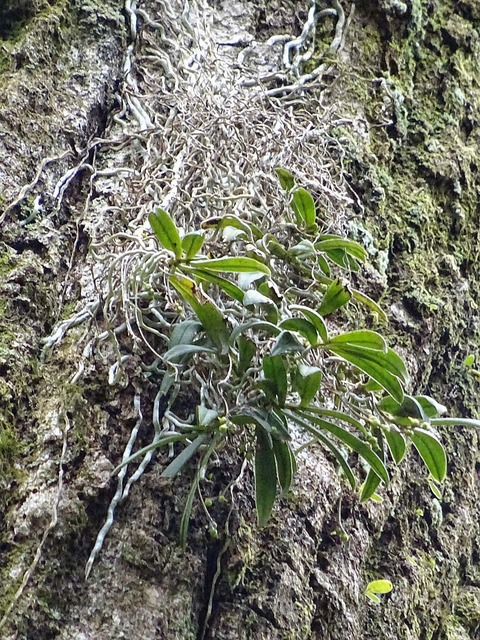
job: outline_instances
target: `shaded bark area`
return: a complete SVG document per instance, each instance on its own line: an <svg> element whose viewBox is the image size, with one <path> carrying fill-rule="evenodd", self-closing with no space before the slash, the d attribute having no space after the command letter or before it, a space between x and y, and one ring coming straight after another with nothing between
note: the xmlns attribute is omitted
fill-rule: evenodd
<svg viewBox="0 0 480 640"><path fill-rule="evenodd" d="M54 354L42 358L42 342L59 319L72 313L76 298L87 297L81 274L91 266L86 257L88 231L79 223L87 196L92 139L103 136L118 108L115 99L129 34L119 2L59 2L47 5L23 3L27 17L12 39L5 29L1 56L0 171L2 205L6 208L35 176L43 158L51 158L38 183L17 206L8 209L1 227L0 374L0 585L0 617L9 607L56 509L59 462L64 473L57 521L43 547L41 558L1 633L8 639L105 638L260 640L373 638L439 640L474 640L480 631L479 441L476 433L463 429L441 433L449 448L449 478L441 503L430 494L423 471L415 459L403 466L380 504L359 505L356 497L344 492L339 511L350 540L342 544L336 532L341 491L332 462L319 450L304 454L293 496L283 503L267 530L255 530L250 475L246 479L229 522L230 539L208 540L201 514L195 512L187 552L177 548L178 527L188 488L188 473L172 486L161 479L156 465L141 479L120 511L88 583L83 579L84 566L114 491L110 474L137 419L132 407L132 394L142 388L144 416L150 416L155 390L132 365L127 388L109 387L107 366L99 354L93 355L80 384L66 384L77 363L81 327L72 332ZM361 277L365 288L379 296L392 319L391 328L412 367L418 389L442 399L453 413L475 415L478 382L461 363L469 352L479 355L478 192L480 88L475 68L480 57L479 9L475 0L380 0L357 2L344 49L325 90L339 115L331 133L342 143L344 170L364 209L351 213L350 230L369 249L373 267ZM255 8L234 2L236 14L253 16L260 41L280 29L295 30L303 21L306 7L297 2L272 2ZM367 581L378 578L391 578L395 590L377 607L370 606L362 594ZM327 22L319 29L317 48L324 47L334 27ZM18 24L13 2L5 4L5 24ZM233 451L225 457L225 478L239 463ZM139 440L148 444L149 417L143 420ZM160 20L163 3L144 3ZM85 165L70 183L64 180L70 169ZM225 3L216 2L217 11L229 13Z"/></svg>

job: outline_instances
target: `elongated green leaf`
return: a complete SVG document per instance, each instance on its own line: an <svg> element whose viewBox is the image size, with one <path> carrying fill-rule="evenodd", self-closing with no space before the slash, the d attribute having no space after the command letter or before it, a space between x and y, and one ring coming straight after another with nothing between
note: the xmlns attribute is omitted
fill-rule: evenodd
<svg viewBox="0 0 480 640"><path fill-rule="evenodd" d="M429 478L427 479L430 489L437 499L441 501L443 496L442 493L441 489L438 484L433 478L433 477L429 476Z"/></svg>
<svg viewBox="0 0 480 640"><path fill-rule="evenodd" d="M317 256L317 262L319 266L322 271L326 276L330 276L331 275L331 271L329 265L327 261L323 255L319 253Z"/></svg>
<svg viewBox="0 0 480 640"><path fill-rule="evenodd" d="M264 527L270 518L277 491L277 470L274 452L266 435L262 428L256 428L257 448L255 456L255 491L257 518L259 527Z"/></svg>
<svg viewBox="0 0 480 640"><path fill-rule="evenodd" d="M370 330L358 330L340 334L330 340L330 344L339 345L347 345L366 348L386 353L388 348L384 338L379 334Z"/></svg>
<svg viewBox="0 0 480 640"><path fill-rule="evenodd" d="M305 348L297 339L293 334L288 331L282 331L276 340L271 352L271 356L282 355L288 353L301 352L305 350Z"/></svg>
<svg viewBox="0 0 480 640"><path fill-rule="evenodd" d="M279 181L281 185L284 190L289 191L295 186L295 181L293 176L290 172L278 166L275 170L277 174Z"/></svg>
<svg viewBox="0 0 480 640"><path fill-rule="evenodd" d="M356 260L343 249L332 249L324 251L330 260L342 268L348 270L355 272L359 271L359 266Z"/></svg>
<svg viewBox="0 0 480 640"><path fill-rule="evenodd" d="M267 379L272 383L275 390L275 394L278 400L278 404L282 407L285 402L287 391L287 365L284 359L280 355L274 356L265 355L262 364L265 377Z"/></svg>
<svg viewBox="0 0 480 640"><path fill-rule="evenodd" d="M208 445L200 460L197 473L196 473L188 495L180 526L180 543L183 549L185 547L188 535L188 531L190 518L195 494L198 490L200 479L206 468L209 460L212 454L218 446L223 436L217 433Z"/></svg>
<svg viewBox="0 0 480 640"><path fill-rule="evenodd" d="M310 367L303 364L300 364L293 379L293 389L299 394L301 402L300 403L301 406L307 406L315 397L319 389L322 378L322 371L316 367Z"/></svg>
<svg viewBox="0 0 480 640"><path fill-rule="evenodd" d="M220 353L223 355L227 354L229 350L229 342L230 334L222 315L213 303L208 302L202 305L197 309L195 311L198 317L205 329L212 342L216 345Z"/></svg>
<svg viewBox="0 0 480 640"><path fill-rule="evenodd" d="M273 447L277 468L278 481L281 488L281 496L283 497L288 493L293 479L294 469L294 463L293 461L294 455L288 443L274 438L273 441Z"/></svg>
<svg viewBox="0 0 480 640"><path fill-rule="evenodd" d="M365 433L365 428L361 422L352 416L343 412L321 408L313 405L310 405L306 407L302 407L301 413L306 417L308 412L318 416L325 417L331 417L344 422L350 424L358 429L361 433Z"/></svg>
<svg viewBox="0 0 480 640"><path fill-rule="evenodd" d="M169 347L172 348L175 346L182 344L191 344L198 332L202 327L201 323L194 320L186 320L175 325L172 332L169 342Z"/></svg>
<svg viewBox="0 0 480 640"><path fill-rule="evenodd" d="M181 548L185 548L188 536L188 531L191 514L194 498L199 486L199 474L197 473L190 488L185 505L180 525L180 536L179 534Z"/></svg>
<svg viewBox="0 0 480 640"><path fill-rule="evenodd" d="M311 346L316 346L318 342L318 334L316 328L310 321L303 318L288 318L280 323L279 327L286 330L298 332L307 339Z"/></svg>
<svg viewBox="0 0 480 640"><path fill-rule="evenodd" d="M318 309L318 313L322 316L326 316L332 313L339 308L345 305L351 299L351 294L345 286L341 282L339 279L335 279L328 288L324 295L321 303Z"/></svg>
<svg viewBox="0 0 480 640"><path fill-rule="evenodd" d="M171 251L175 254L176 258L180 258L182 254L182 249L181 240L177 229L170 215L165 211L157 207L156 212L149 215L149 222L157 238L166 249Z"/></svg>
<svg viewBox="0 0 480 640"><path fill-rule="evenodd" d="M387 484L389 483L389 476L386 468L383 462L377 454L363 441L346 429L316 416L308 415L308 420L302 417L296 416L290 410L287 415L289 415L301 423L306 430L314 435L318 436L319 431L316 426L329 432L365 459L366 461L383 481Z"/></svg>
<svg viewBox="0 0 480 640"><path fill-rule="evenodd" d="M447 467L447 463L445 451L439 439L432 432L419 428L415 428L411 436L412 441L426 465L433 478L439 482L443 481L446 475Z"/></svg>
<svg viewBox="0 0 480 640"><path fill-rule="evenodd" d="M402 402L404 397L402 385L399 379L399 373L406 377L406 371L403 363L397 354L390 349L385 353L366 348L335 344L333 346L331 342L328 345L328 349L366 373L375 380L394 398L400 403ZM402 364L400 369L398 360Z"/></svg>
<svg viewBox="0 0 480 640"><path fill-rule="evenodd" d="M249 273L262 273L268 275L271 273L269 268L264 264L252 258L246 257L221 257L223 258L204 260L195 260L191 262L192 266L208 271L217 272L240 273L244 272Z"/></svg>
<svg viewBox="0 0 480 640"><path fill-rule="evenodd" d="M308 321L312 323L321 339L325 342L328 340L328 334L326 326L322 316L315 310L309 308L301 305L291 305L291 311L299 311Z"/></svg>
<svg viewBox="0 0 480 640"><path fill-rule="evenodd" d="M278 335L281 331L278 326L270 322L256 319L252 319L235 327L230 337L230 343L233 344L242 333L248 330L253 329L258 331L262 330L265 331L271 335Z"/></svg>
<svg viewBox="0 0 480 640"><path fill-rule="evenodd" d="M195 453L207 437L207 434L200 434L172 461L162 473L160 477L171 478L176 476Z"/></svg>
<svg viewBox="0 0 480 640"><path fill-rule="evenodd" d="M171 274L170 279L171 284L193 309L210 339L217 348L221 355L225 355L229 350L229 344L230 334L222 315L216 306L211 302L206 302L200 301L199 296L204 296L197 289L197 285L191 279L181 276Z"/></svg>
<svg viewBox="0 0 480 640"><path fill-rule="evenodd" d="M309 431L315 436L315 438L330 450L339 464L353 490L356 486L356 480L348 462L343 454L339 449L327 436L317 429L314 428L314 432ZM298 425L307 430L305 423L305 419L298 414L291 412L290 416ZM308 423L308 416L307 418L307 425Z"/></svg>
<svg viewBox="0 0 480 640"><path fill-rule="evenodd" d="M388 317L378 304L368 296L358 291L359 290L352 289L352 295L355 300L365 305L372 311L384 322L388 322Z"/></svg>
<svg viewBox="0 0 480 640"><path fill-rule="evenodd" d="M182 240L182 249L184 253L187 260L191 260L199 252L203 245L204 241L204 237L203 233L196 232L192 232L185 235Z"/></svg>
<svg viewBox="0 0 480 640"><path fill-rule="evenodd" d="M237 373L240 377L246 372L250 365L256 353L257 349L255 343L251 340L240 334L238 342L239 359L237 369Z"/></svg>
<svg viewBox="0 0 480 640"><path fill-rule="evenodd" d="M199 345L185 344L181 344L173 347L166 352L163 356L164 362L178 363L184 360L188 360L187 356L192 356L197 353L216 353L216 350L210 348L205 346Z"/></svg>
<svg viewBox="0 0 480 640"><path fill-rule="evenodd" d="M431 397L424 395L423 395L413 397L419 403L422 408L424 413L427 417L432 418L443 415L447 412L447 408L443 405L439 403Z"/></svg>
<svg viewBox="0 0 480 640"><path fill-rule="evenodd" d="M308 227L316 223L316 212L314 200L311 194L306 189L299 187L293 191L291 205L296 217L297 224L303 223Z"/></svg>
<svg viewBox="0 0 480 640"><path fill-rule="evenodd" d="M137 451L119 464L112 472L114 474L127 465L138 458L143 456L147 453L161 447L169 445L176 442L185 442L189 436L185 434L178 434L168 434L154 441L148 445Z"/></svg>
<svg viewBox="0 0 480 640"><path fill-rule="evenodd" d="M398 464L401 462L404 457L406 450L406 444L405 439L402 433L392 424L389 429L385 429L384 434L388 446L391 454L395 462Z"/></svg>
<svg viewBox="0 0 480 640"><path fill-rule="evenodd" d="M291 437L288 428L288 422L285 416L281 410L272 408L267 411L265 409L266 418L272 429L272 436L277 439L280 439L284 441L290 441Z"/></svg>
<svg viewBox="0 0 480 640"><path fill-rule="evenodd" d="M336 236L322 236L319 242L315 243L315 247L317 250L326 252L331 250L340 249L358 260L363 262L366 258L367 254L366 250L358 243L347 239Z"/></svg>
<svg viewBox="0 0 480 640"><path fill-rule="evenodd" d="M314 245L310 240L304 239L288 249L288 255L303 259L307 258L307 257L316 255L316 250Z"/></svg>
<svg viewBox="0 0 480 640"><path fill-rule="evenodd" d="M221 216L217 216L209 218L201 223L201 228L211 228L215 227L218 229L224 229L229 226L244 232L249 239L253 235L257 236L254 232L256 228L254 224L241 220L237 217L232 215L225 215ZM264 233L260 233L258 237L262 237Z"/></svg>
<svg viewBox="0 0 480 640"><path fill-rule="evenodd" d="M204 282L208 284L213 284L217 286L230 296L240 302L243 302L244 296L245 295L244 291L235 284L228 280L212 272L195 268L188 268L186 265L181 267L193 275L197 281Z"/></svg>
<svg viewBox="0 0 480 640"><path fill-rule="evenodd" d="M365 502L373 496L381 481L378 475L371 468L367 475L367 477L361 488L360 497L360 502Z"/></svg>
<svg viewBox="0 0 480 640"><path fill-rule="evenodd" d="M399 403L391 397L384 397L379 403L378 408L382 411L389 412L392 416L405 417L410 417L419 419L425 421L427 417L420 403L412 396L405 395L402 403Z"/></svg>

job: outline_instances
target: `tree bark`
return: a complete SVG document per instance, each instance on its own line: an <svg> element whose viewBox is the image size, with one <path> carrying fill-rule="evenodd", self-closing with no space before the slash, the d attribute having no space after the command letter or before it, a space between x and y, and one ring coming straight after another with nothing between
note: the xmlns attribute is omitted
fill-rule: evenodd
<svg viewBox="0 0 480 640"><path fill-rule="evenodd" d="M480 632L479 433L464 427L441 431L449 459L449 471L441 502L431 494L423 467L412 452L383 493L383 502L364 505L340 484L333 463L320 448L303 452L292 496L282 502L266 529L256 530L251 472L247 468L233 493L233 504L218 508L219 538L209 538L203 512L194 508L187 550L178 547L179 525L193 470L170 482L160 477L166 458L151 464L115 511L114 521L86 581L85 566L118 485L112 474L136 425L141 446L150 443L157 381L142 371L140 343L120 334L118 348L130 356L123 369L115 369L115 343L97 339L110 326L102 311L110 249L90 247L116 233L139 233L151 205L164 206L186 228L211 215L246 215L253 206L274 217L283 205L272 175L279 163L303 178L318 198L329 224L361 242L368 249L371 264L359 277L358 287L380 301L391 320L387 332L411 367L415 391L427 393L447 405L450 415L477 416L478 380L463 363L469 353L479 355L479 194L480 10L476 0L372 0L317 2L317 10L335 9L318 17L314 55L300 70L314 76L304 91L284 90L295 75L259 81L259 77L282 72L284 44L267 40L281 33L297 38L308 20L309 3L289 0L191 2L148 0L142 3L103 0L42 2L9 0L0 11L0 182L1 186L0 271L0 635L9 640L85 639L344 640L349 637L413 640L475 640ZM212 496L239 474L241 462L233 444L214 467ZM364 596L366 582L380 578L391 580L395 589L375 607ZM343 543L337 534L340 524L349 536Z"/></svg>

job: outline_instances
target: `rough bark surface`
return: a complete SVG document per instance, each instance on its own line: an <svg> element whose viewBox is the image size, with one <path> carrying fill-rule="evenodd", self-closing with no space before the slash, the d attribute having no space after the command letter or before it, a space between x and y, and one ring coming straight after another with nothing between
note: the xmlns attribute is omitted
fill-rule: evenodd
<svg viewBox="0 0 480 640"><path fill-rule="evenodd" d="M190 178L203 167L182 168L181 161L201 128L207 142L221 123L221 108L235 119L241 99L247 111L257 100L262 109L228 159L205 147L208 160L227 181L227 191L259 179L280 163L309 176L332 221L365 243L373 263L359 284L380 301L391 318L390 331L412 368L416 389L440 398L454 415L475 416L478 382L462 364L468 352L479 356L479 211L480 9L476 0L359 0L354 4L341 2L347 19L343 47L325 69L321 83L290 107L280 95L263 98L235 88L238 80L281 68L281 49L264 44L272 34L300 34L310 5L292 0L194 2L189 17L182 2L149 0L138 4L116 0L7 1L0 10L0 195L2 209L0 235L0 612L0 636L10 640L106 640L110 638L256 640L375 638L390 640L474 640L480 634L480 458L478 433L464 428L441 432L449 454L449 475L441 503L430 493L422 467L413 456L399 471L380 504L359 505L357 498L344 491L341 512L349 542L341 543L336 534L341 488L331 461L318 449L304 454L293 493L263 532L256 531L250 477L248 472L228 521L229 537L209 540L201 513L195 511L187 551L178 549L178 530L190 473L171 483L160 478L162 458L147 470L121 505L87 582L84 577L85 565L116 488L111 474L138 419L133 398L140 393L143 416L138 441L149 443L154 389L133 357L117 384L107 384L113 349L87 346L106 326L94 305L100 267L88 251L89 240L124 230L154 202L188 210ZM318 23L315 52L310 64L313 70L333 39L336 20L328 14ZM87 307L94 322L80 322L47 350L43 344L60 323ZM378 607L363 597L366 582L389 577L395 589ZM275 118L289 126L293 134L265 160ZM328 132L330 143L318 142L318 157L311 156L308 123ZM214 474L219 485L240 463L232 450ZM191 73L183 73L179 87L168 61L178 55L183 65L191 57ZM196 102L211 91L212 119L201 122ZM256 151L251 165L235 164L241 144ZM273 213L278 203L271 191L265 201ZM326 165L334 178L326 194ZM183 147L173 137L184 127ZM248 50L238 68L238 53Z"/></svg>

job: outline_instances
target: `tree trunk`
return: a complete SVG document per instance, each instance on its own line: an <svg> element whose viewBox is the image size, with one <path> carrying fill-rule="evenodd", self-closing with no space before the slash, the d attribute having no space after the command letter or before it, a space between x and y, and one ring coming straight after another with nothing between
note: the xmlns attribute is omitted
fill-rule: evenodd
<svg viewBox="0 0 480 640"><path fill-rule="evenodd" d="M152 441L154 401L159 380L143 371L141 334L112 333L123 312L109 305L105 276L116 252L104 242L114 233L142 237L153 204L167 209L184 229L195 228L209 215L249 216L253 207L273 219L284 204L273 175L276 165L292 170L317 197L327 224L360 241L369 251L370 265L358 278L358 287L379 301L391 320L387 332L410 366L414 388L446 404L451 415L476 417L479 380L463 362L468 354L479 355L479 217L480 7L476 0L337 0L317 2L317 17L314 56L298 65L305 84L299 89L294 72L285 75L285 62L295 65L295 49L284 48L308 23L308 0L209 1L135 0L8 0L0 10L0 181L1 185L0 414L0 635L9 640L108 640L112 638L246 640L381 638L388 640L475 640L480 632L480 524L478 432L464 426L442 430L449 460L448 476L441 501L431 494L423 467L412 452L383 493L383 502L363 504L339 483L332 460L318 447L302 453L294 489L262 531L256 529L251 470L246 467L231 492L233 502L213 508L220 524L219 537L210 537L202 510L194 508L186 551L178 546L180 520L194 470L187 470L172 482L159 477L167 461L159 454L115 509L114 521L85 580L85 566L119 485L113 473L136 426L138 447ZM241 461L233 443L213 467L212 496L240 474ZM394 590L375 607L364 595L366 583L381 578L392 580ZM268 39L281 33L291 37L277 42ZM117 367L117 350L127 358Z"/></svg>

